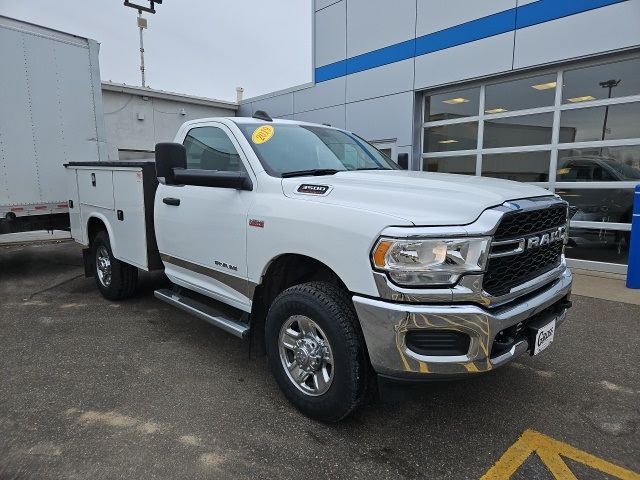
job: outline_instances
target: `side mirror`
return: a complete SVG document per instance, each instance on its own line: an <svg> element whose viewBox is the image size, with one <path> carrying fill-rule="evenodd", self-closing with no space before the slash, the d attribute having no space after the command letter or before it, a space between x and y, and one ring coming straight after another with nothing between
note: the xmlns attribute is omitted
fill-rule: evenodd
<svg viewBox="0 0 640 480"><path fill-rule="evenodd" d="M155 159L156 173L158 178L164 178L164 182L170 185L180 183L175 180L173 172L173 168L186 169L187 164L185 147L181 144L177 143L170 143L157 143L155 149Z"/></svg>
<svg viewBox="0 0 640 480"><path fill-rule="evenodd" d="M253 187L251 180L248 174L242 171L236 172L210 170L192 169L174 168L172 174L176 184L179 184L210 187L227 188L252 191Z"/></svg>

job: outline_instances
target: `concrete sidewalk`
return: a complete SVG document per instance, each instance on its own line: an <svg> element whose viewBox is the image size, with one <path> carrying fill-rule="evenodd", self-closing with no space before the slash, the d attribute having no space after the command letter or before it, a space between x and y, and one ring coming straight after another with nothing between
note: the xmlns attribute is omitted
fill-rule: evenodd
<svg viewBox="0 0 640 480"><path fill-rule="evenodd" d="M626 283L625 276L623 275L594 272L572 268L574 276L573 294L583 296L636 305L640 305L640 290L627 288Z"/></svg>
<svg viewBox="0 0 640 480"><path fill-rule="evenodd" d="M55 241L71 239L71 232L56 230L52 232L43 230L36 231L4 234L0 235L0 245L5 245L18 244L37 241L40 242Z"/></svg>

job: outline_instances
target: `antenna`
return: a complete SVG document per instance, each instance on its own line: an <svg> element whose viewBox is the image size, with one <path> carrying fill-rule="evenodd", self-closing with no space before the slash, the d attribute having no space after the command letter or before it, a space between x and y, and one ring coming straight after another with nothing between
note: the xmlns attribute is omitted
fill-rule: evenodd
<svg viewBox="0 0 640 480"><path fill-rule="evenodd" d="M273 120L270 115L266 112L262 110L258 110L253 114L253 118L269 122L272 122Z"/></svg>
<svg viewBox="0 0 640 480"><path fill-rule="evenodd" d="M149 7L132 3L128 0L124 0L124 6L136 9L138 10L138 14L137 23L139 30L140 58L141 58L140 65L142 87L146 87L145 76L144 53L143 32L148 26L147 19L142 17L142 12L144 11L155 15L155 4L162 4L162 0L147 0L149 3Z"/></svg>

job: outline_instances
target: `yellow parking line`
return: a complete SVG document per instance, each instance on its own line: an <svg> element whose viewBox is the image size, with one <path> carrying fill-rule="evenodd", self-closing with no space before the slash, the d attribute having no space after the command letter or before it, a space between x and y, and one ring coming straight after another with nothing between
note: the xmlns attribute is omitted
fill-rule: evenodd
<svg viewBox="0 0 640 480"><path fill-rule="evenodd" d="M616 478L623 480L640 480L640 474L634 472L621 467L564 443L532 430L526 430L519 438L481 478L481 480L508 480L525 462L531 454L536 453L555 479L568 480L576 480L576 478L562 458L565 457Z"/></svg>
<svg viewBox="0 0 640 480"><path fill-rule="evenodd" d="M559 454L543 449L538 449L537 454L555 479L572 480L577 480L576 476L571 472L566 464L562 459Z"/></svg>

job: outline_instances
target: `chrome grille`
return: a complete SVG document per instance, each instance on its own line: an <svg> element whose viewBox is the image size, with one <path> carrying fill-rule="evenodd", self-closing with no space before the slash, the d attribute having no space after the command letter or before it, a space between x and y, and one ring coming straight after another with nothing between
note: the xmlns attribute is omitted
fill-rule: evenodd
<svg viewBox="0 0 640 480"><path fill-rule="evenodd" d="M493 296L499 296L507 294L512 288L531 280L551 270L560 265L563 246L562 242L557 242L544 245L515 254L506 256L497 256L489 259L483 282L483 290ZM523 238L547 231L565 225L567 221L567 208L565 203L560 203L541 209L510 212L504 215L494 235L494 241L502 241Z"/></svg>

